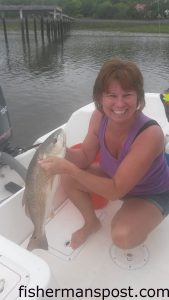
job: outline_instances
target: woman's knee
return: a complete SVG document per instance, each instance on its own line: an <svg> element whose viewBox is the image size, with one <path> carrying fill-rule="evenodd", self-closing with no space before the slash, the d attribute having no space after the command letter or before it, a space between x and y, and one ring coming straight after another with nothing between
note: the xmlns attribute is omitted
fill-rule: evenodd
<svg viewBox="0 0 169 300"><path fill-rule="evenodd" d="M139 236L139 233L134 231L133 228L128 224L124 224L124 223L122 224L114 224L112 227L112 232L111 230L112 235L112 239L114 244L118 247L122 249L130 249L137 246L143 242L146 238L146 236Z"/></svg>
<svg viewBox="0 0 169 300"><path fill-rule="evenodd" d="M125 249L127 249L129 243L128 239L129 241L130 229L125 226L119 225L116 225L112 226L112 227L111 231L113 243L120 248Z"/></svg>

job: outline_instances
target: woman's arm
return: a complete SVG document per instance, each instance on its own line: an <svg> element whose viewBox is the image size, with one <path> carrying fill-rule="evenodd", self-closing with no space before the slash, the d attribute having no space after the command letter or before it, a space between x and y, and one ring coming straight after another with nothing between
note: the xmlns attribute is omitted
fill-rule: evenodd
<svg viewBox="0 0 169 300"><path fill-rule="evenodd" d="M88 167L94 160L99 149L98 133L102 115L98 110L94 111L91 117L89 125L88 132L84 140L79 149L67 148L66 155L66 159L72 162L77 166L84 169Z"/></svg>
<svg viewBox="0 0 169 300"><path fill-rule="evenodd" d="M123 197L139 182L149 169L151 165L157 156L163 151L164 147L164 137L161 128L157 126L151 126L145 130L137 137L132 146L130 151L120 165L115 175L111 179L97 176L90 173L86 171L81 169L71 162L64 159L56 158L51 159L51 161L47 160L42 162L42 166L50 174L68 174L74 178L80 183L86 187L89 191L94 192L108 199L115 200Z"/></svg>

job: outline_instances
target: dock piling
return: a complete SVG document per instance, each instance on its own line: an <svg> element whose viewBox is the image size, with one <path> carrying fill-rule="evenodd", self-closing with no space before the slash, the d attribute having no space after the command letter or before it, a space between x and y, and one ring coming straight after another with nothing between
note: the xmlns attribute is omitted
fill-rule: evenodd
<svg viewBox="0 0 169 300"><path fill-rule="evenodd" d="M7 30L6 23L5 15L3 12L2 17L3 29L4 33L5 43L8 44Z"/></svg>
<svg viewBox="0 0 169 300"><path fill-rule="evenodd" d="M40 24L41 34L42 44L44 45L45 42L44 37L44 23L43 16L41 16L40 20Z"/></svg>
<svg viewBox="0 0 169 300"><path fill-rule="evenodd" d="M34 16L33 19L34 35L35 39L35 43L37 44L38 42L37 33L37 29L36 16Z"/></svg>
<svg viewBox="0 0 169 300"><path fill-rule="evenodd" d="M20 22L22 41L25 45L25 40L29 47L29 22L28 18L33 15L33 26L35 42L37 45L38 39L39 26L37 26L37 16L41 17L40 18L40 30L42 43L44 46L45 40L45 33L49 44L51 41L56 42L59 38L59 40L63 41L64 36L70 28L70 24L73 19L66 15L62 13L62 9L56 6L44 5L0 5L0 11L2 19L5 42L8 43L7 29L5 16L5 12L15 12L15 13L19 12Z"/></svg>
<svg viewBox="0 0 169 300"><path fill-rule="evenodd" d="M20 19L21 31L22 39L23 43L25 43L25 39L24 26L23 12L21 8L19 11Z"/></svg>
<svg viewBox="0 0 169 300"><path fill-rule="evenodd" d="M26 37L27 42L29 45L29 29L28 22L28 18L29 17L25 16L25 23Z"/></svg>

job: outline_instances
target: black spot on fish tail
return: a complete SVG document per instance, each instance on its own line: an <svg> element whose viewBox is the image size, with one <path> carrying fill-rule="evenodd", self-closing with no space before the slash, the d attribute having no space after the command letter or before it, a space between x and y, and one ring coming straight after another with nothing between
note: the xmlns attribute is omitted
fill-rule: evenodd
<svg viewBox="0 0 169 300"><path fill-rule="evenodd" d="M33 234L29 241L27 248L29 251L33 251L35 249L39 249L48 250L48 242L46 236L46 235L38 237L34 236L34 234Z"/></svg>

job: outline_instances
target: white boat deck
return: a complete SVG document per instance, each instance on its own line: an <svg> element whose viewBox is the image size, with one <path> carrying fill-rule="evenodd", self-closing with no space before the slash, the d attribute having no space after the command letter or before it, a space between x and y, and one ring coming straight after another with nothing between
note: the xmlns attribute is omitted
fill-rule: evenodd
<svg viewBox="0 0 169 300"><path fill-rule="evenodd" d="M121 201L110 202L105 208L97 211L97 214L101 221L102 227L98 232L90 236L84 245L79 249L74 251L67 245L73 232L82 226L83 222L81 215L71 202L67 200L56 212L55 216L46 226L47 237L49 244L49 250L47 251L37 249L32 252L43 259L47 262L51 269L57 285L61 288L68 288L76 290L80 288L84 290L92 288L93 294L95 288L113 290L114 295L117 295L117 290L122 291L122 288L127 290L131 286L131 295L139 295L140 289L154 289L155 293L158 289L167 289L168 285L169 271L168 267L169 263L169 236L168 234L169 222L168 218L152 233L144 244L132 250L123 251L117 248L112 244L110 231L112 218L121 205ZM118 299L124 299L124 295L121 293L120 297L120 293ZM92 298L88 297L84 299L95 299L94 294ZM130 299L129 294L127 294L126 299ZM163 299L168 299L167 294ZM23 245L26 246L28 239ZM147 292L144 290L143 295ZM159 299L155 297L152 299Z"/></svg>

